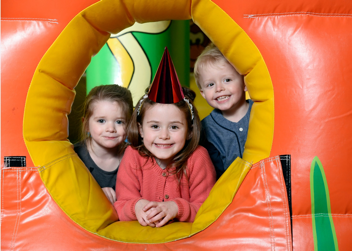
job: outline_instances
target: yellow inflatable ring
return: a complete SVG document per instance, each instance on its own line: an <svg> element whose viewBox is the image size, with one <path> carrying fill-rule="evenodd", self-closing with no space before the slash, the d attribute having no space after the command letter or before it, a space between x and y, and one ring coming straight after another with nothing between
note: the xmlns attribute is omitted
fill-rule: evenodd
<svg viewBox="0 0 352 251"><path fill-rule="evenodd" d="M231 202L237 190L252 164L269 156L273 140L274 124L274 97L271 79L264 61L258 49L247 35L225 12L212 1L202 0L189 1L185 0L169 1L142 1L102 0L83 11L72 20L43 57L35 72L27 97L24 118L24 139L34 164L39 167L40 176L50 194L62 210L75 222L88 231L108 239L131 243L163 243L189 237L204 229L217 219ZM191 19L204 31L234 65L241 74L245 75L245 81L254 104L252 109L248 136L243 159L237 158L214 187L209 197L199 211L194 223L174 223L159 229L141 226L136 222L119 222L117 214L87 169L75 153L71 144L67 139L67 119L75 94L74 88L90 61L91 57L97 53L109 37L110 33L117 33L137 21L141 23L146 22L173 19Z"/></svg>

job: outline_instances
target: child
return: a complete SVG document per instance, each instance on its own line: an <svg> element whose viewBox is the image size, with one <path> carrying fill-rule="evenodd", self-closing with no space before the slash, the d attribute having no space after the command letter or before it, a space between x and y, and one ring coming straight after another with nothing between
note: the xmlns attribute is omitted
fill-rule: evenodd
<svg viewBox="0 0 352 251"><path fill-rule="evenodd" d="M247 91L243 78L217 48L211 43L202 53L198 58L195 64L194 73L197 85L200 90L201 94L214 109L207 117L202 120L202 132L201 143L208 151L215 167L218 179L226 170L237 157L242 157L247 137L250 113L253 101L245 99L245 91Z"/></svg>
<svg viewBox="0 0 352 251"><path fill-rule="evenodd" d="M126 150L117 178L116 189L117 202L114 204L121 221L138 220L142 226L160 227L174 219L181 221L193 222L198 209L205 200L215 182L215 171L206 149L198 145L200 134L200 121L196 110L193 106L191 101L195 96L194 92L186 90L184 95L169 55L166 49L155 78L148 94L141 98L132 116L128 131L128 138L131 144Z"/></svg>
<svg viewBox="0 0 352 251"><path fill-rule="evenodd" d="M130 119L133 110L132 97L128 89L115 85L98 86L92 89L86 98L84 106L84 111L82 125L82 141L74 145L75 151L90 171L93 176L100 186L108 199L113 203L116 201L116 194L114 190L116 183L116 177L120 162L127 146L125 141L126 137L126 126Z"/></svg>

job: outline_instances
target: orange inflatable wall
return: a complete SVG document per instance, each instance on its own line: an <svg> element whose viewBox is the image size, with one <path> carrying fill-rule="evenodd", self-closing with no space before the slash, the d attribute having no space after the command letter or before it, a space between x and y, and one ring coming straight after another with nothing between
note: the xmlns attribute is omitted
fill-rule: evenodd
<svg viewBox="0 0 352 251"><path fill-rule="evenodd" d="M45 170L51 161L36 155L39 150L46 157L49 148L33 147L32 141L46 141L32 133L42 125L28 122L34 120L35 105L49 105L54 99L44 100L50 90L44 83L37 84L36 77L46 65L36 68L44 54L73 17L96 1L45 1L41 0L29 1L8 0L2 2L1 113L1 157L3 161L1 178L2 249L8 250L89 249L116 249L191 250L223 248L230 250L239 249L322 250L327 247L331 250L349 250L352 246L351 236L352 214L352 183L348 181L352 174L352 170L347 161L352 149L352 105L349 101L352 93L351 48L352 3L348 1L316 0L308 1L227 1L223 0L205 1L174 1L176 15L168 18L193 18L242 74L246 75L250 94L255 102L254 111L251 116L249 142L244 160L236 160L225 176L215 186L209 201L216 202L217 191L232 191L232 186L241 186L229 198L223 212L209 220L209 214L213 209L204 206L197 223L210 222L204 227L190 226L189 234L178 238L165 236L163 240L147 242L151 234L163 236L163 228L153 232L143 229L129 239L119 239L108 229L137 229L132 226L118 224L116 214L102 202L108 216L92 227L88 223L91 219L91 214L82 220L69 210L55 189L55 184L60 184L61 174L52 183ZM291 163L292 227L286 190L278 155L290 154ZM154 10L140 15L137 5L129 18L137 17L142 21L157 21L152 14L163 11L164 6L156 1ZM226 27L232 27L233 21L248 37L243 38L242 32L226 37ZM241 47L248 39L255 44L257 51L243 47L243 53L234 55L235 47ZM258 67L244 64L259 55L258 63L263 70L257 72ZM236 172L238 166L243 167L243 173L247 174L242 184ZM220 32L214 31L212 23L220 20L222 28ZM68 89L74 88L75 76L69 76L64 79L71 83ZM67 92L66 107L70 106L74 94ZM209 23L197 18L205 13L209 16ZM74 156L69 159L73 166L80 166ZM45 60L53 64L49 59L56 58L49 51ZM61 148L70 155L69 143ZM55 134L48 142L58 141ZM256 74L256 83L251 82L251 77ZM64 143L65 134L57 136ZM33 75L32 91L28 92ZM26 146L22 130L27 135ZM24 109L27 116L23 126ZM206 10L198 6L212 6ZM36 95L42 99L36 104ZM121 2L111 0L101 2ZM246 161L255 164L249 166Z"/></svg>

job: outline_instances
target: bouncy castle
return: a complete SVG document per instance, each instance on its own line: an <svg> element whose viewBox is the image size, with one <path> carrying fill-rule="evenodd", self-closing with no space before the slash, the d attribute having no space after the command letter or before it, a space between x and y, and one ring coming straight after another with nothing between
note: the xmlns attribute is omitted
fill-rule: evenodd
<svg viewBox="0 0 352 251"><path fill-rule="evenodd" d="M1 250L214 250L219 248L229 250L352 250L352 184L349 180L352 170L346 160L352 152L352 105L349 101L352 94L351 78L352 2L344 0L318 0L302 1L274 0L270 1L204 0L136 1L116 0L51 0L4 0L1 7ZM137 222L121 222L116 212L73 149L72 144L68 139L68 119L75 96L75 87L94 56L99 52L111 36L131 27L135 22L142 23L190 19L200 28L244 77L250 97L254 101L243 158L237 158L217 182L199 211L193 223L177 222L159 228L143 227Z"/></svg>

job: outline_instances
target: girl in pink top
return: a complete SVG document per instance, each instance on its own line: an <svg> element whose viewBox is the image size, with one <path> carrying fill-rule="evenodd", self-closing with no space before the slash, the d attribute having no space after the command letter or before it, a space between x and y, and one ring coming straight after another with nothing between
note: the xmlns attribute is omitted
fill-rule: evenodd
<svg viewBox="0 0 352 251"><path fill-rule="evenodd" d="M114 204L121 221L138 220L142 226L160 227L173 219L180 221L193 222L197 211L207 197L215 182L215 170L206 149L198 145L200 134L200 123L197 111L193 109L194 117L193 122L188 104L184 101L174 104L161 104L145 99L139 114L137 116L137 107L134 112L128 130L127 136L131 144L126 150L118 171L116 186L116 194L117 200Z"/></svg>
<svg viewBox="0 0 352 251"><path fill-rule="evenodd" d="M118 171L116 186L116 196L117 200L114 204L121 221L127 221L138 220L142 226L160 227L166 224L171 220L193 222L198 210L207 197L215 182L215 169L205 148L198 146L200 135L200 122L197 111L194 107L192 102L195 97L195 93L187 88L182 90L170 57L166 49L148 94L142 97L133 113L127 132L127 137L131 144L126 150Z"/></svg>

